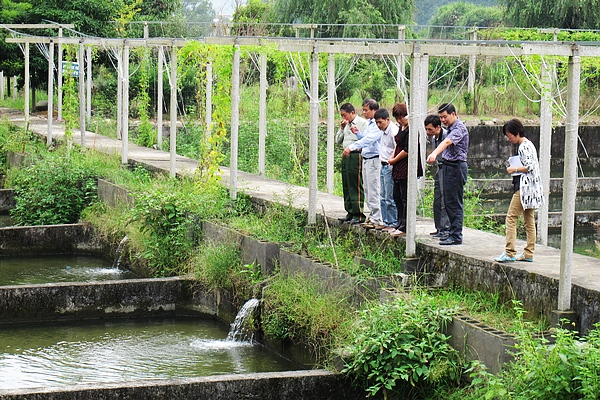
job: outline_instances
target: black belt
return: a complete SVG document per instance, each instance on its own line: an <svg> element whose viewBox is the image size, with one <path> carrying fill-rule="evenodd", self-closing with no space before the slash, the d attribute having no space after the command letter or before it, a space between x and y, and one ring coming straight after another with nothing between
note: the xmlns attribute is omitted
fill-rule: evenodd
<svg viewBox="0 0 600 400"><path fill-rule="evenodd" d="M384 161L381 161L381 165L384 166L388 165L388 162Z"/></svg>
<svg viewBox="0 0 600 400"><path fill-rule="evenodd" d="M379 157L380 156L376 155L372 157L368 157L368 158L363 156L363 160L369 160L374 159Z"/></svg>
<svg viewBox="0 0 600 400"><path fill-rule="evenodd" d="M460 160L456 160L452 161L450 160L442 159L442 164L445 165L450 165L457 166L461 164L461 163L465 163L467 161Z"/></svg>

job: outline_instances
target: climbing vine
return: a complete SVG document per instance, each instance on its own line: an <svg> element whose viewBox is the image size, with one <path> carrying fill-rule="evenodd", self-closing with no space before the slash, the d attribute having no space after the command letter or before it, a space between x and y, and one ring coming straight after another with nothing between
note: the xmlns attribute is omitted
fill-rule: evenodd
<svg viewBox="0 0 600 400"><path fill-rule="evenodd" d="M140 60L139 69L139 91L136 97L136 101L138 108L138 114L140 122L138 129L137 143L142 146L149 147L157 143L157 139L156 132L151 123L148 111L150 104L150 97L148 93L149 85L149 61L150 49L146 47L140 47L137 52Z"/></svg>
<svg viewBox="0 0 600 400"><path fill-rule="evenodd" d="M79 104L77 88L77 83L75 77L73 60L76 54L76 47L73 45L66 45L65 50L65 56L66 64L64 69L63 98L63 116L65 123L65 140L69 149L72 147L74 130L77 125ZM80 74L83 70L83 66L79 66Z"/></svg>

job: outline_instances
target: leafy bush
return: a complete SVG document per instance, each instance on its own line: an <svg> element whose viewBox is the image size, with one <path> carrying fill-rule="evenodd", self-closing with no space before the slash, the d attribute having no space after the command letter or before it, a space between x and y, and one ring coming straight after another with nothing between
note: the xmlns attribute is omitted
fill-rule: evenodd
<svg viewBox="0 0 600 400"><path fill-rule="evenodd" d="M351 345L347 348L349 355L347 365L343 372L352 378L372 396L382 392L386 399L389 393L395 393L405 396L415 396L415 392L419 393L419 398L425 397L427 391L434 390L438 386L458 383L462 369L458 354L447 342L448 337L439 332L443 325L451 320L453 310L443 308L433 302L431 297L424 294L417 293L411 296L401 297L389 303L375 305L371 308L362 311L350 338Z"/></svg>
<svg viewBox="0 0 600 400"><path fill-rule="evenodd" d="M512 399L516 400L535 399L565 399L597 399L600 392L600 324L584 339L578 339L574 332L563 329L556 329L555 344L549 345L547 340L538 338L533 330L525 330L516 346L515 360L507 366L501 374L495 376L487 372L477 363L473 369L471 386L454 394L451 398L460 399Z"/></svg>
<svg viewBox="0 0 600 400"><path fill-rule="evenodd" d="M20 169L11 169L8 179L7 184L14 189L16 206L9 212L17 225L34 225L72 223L77 222L83 209L97 200L97 175L93 168L88 164L81 162L81 153L60 151L49 155L42 159L32 160L31 165Z"/></svg>

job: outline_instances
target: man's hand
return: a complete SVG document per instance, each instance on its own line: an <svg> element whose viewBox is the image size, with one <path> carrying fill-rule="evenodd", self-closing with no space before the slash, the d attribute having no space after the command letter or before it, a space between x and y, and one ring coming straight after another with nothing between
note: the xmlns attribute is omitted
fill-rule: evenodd
<svg viewBox="0 0 600 400"><path fill-rule="evenodd" d="M346 147L343 151L342 156L345 157L349 156L350 152L351 154L351 150L348 148L350 147Z"/></svg>
<svg viewBox="0 0 600 400"><path fill-rule="evenodd" d="M436 162L437 158L437 154L434 153L436 152L432 152L427 158L427 163L430 164L434 164Z"/></svg>
<svg viewBox="0 0 600 400"><path fill-rule="evenodd" d="M342 118L340 125L342 130L345 129L345 128L348 123L348 121L344 118L343 120Z"/></svg>

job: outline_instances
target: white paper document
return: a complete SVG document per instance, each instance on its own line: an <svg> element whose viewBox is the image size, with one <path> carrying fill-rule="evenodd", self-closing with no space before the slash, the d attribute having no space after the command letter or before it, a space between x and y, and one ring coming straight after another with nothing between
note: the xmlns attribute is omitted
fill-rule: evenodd
<svg viewBox="0 0 600 400"><path fill-rule="evenodd" d="M508 158L509 166L519 168L517 167L522 167L523 165L521 162L520 158L517 154L517 156L512 156ZM512 173L511 176L517 176L523 174L520 172L514 172L516 173Z"/></svg>

